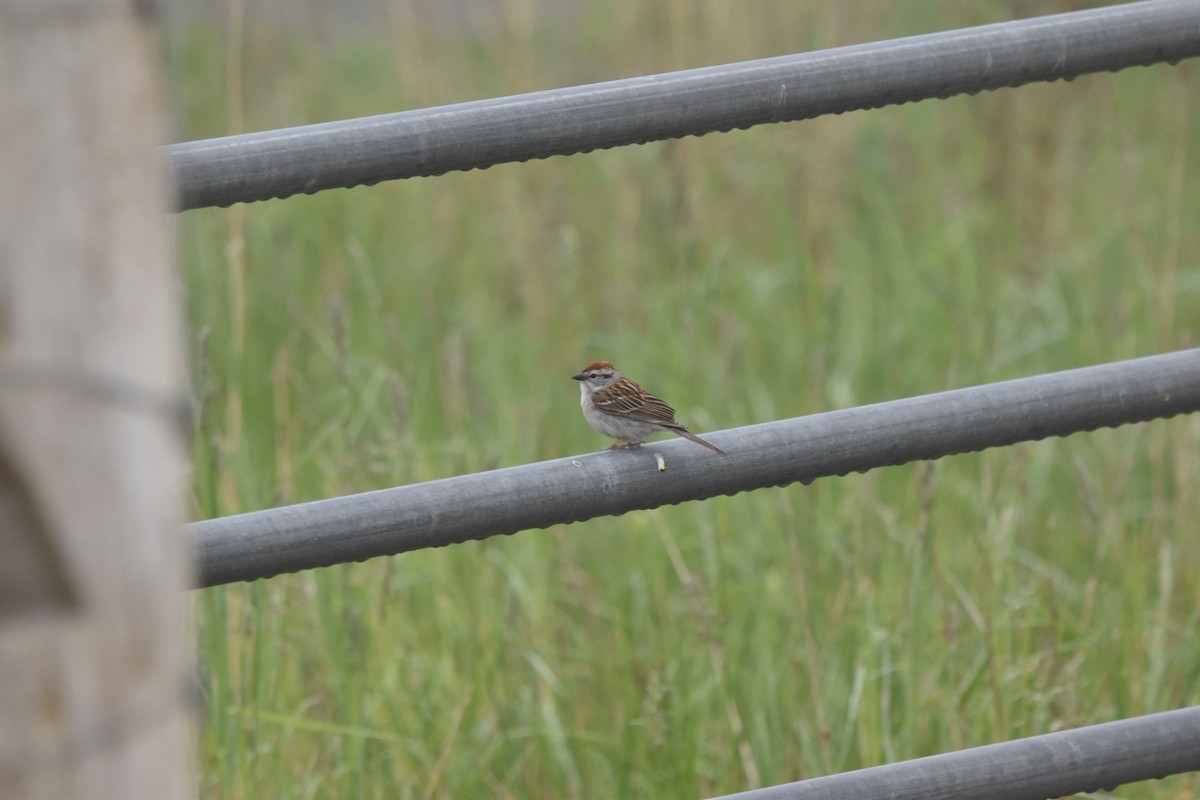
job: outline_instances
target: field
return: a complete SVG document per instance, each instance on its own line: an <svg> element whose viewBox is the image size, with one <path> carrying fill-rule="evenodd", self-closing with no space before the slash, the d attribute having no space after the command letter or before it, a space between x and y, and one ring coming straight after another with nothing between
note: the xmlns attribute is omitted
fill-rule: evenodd
<svg viewBox="0 0 1200 800"><path fill-rule="evenodd" d="M797 123L181 215L177 222L197 409L191 514L203 518L586 452L608 445L581 420L574 371L604 357L671 402L694 431L713 430L1200 345L1200 72L1188 62ZM206 705L198 765L205 798L701 797L1200 703L1200 420L1184 417L579 524L195 593L196 639ZM1035 3L502 3L459 14L396 2L336 31L320 20L241 13L235 0L218 14L175 24L165 40L176 139L190 139L406 109L947 29L1051 10ZM1120 788L1121 798L1198 798L1200 778L1189 776Z"/></svg>

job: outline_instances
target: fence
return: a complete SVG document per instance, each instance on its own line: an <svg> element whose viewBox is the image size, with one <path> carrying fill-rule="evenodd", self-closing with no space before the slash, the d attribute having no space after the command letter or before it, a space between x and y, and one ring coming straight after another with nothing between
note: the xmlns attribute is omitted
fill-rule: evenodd
<svg viewBox="0 0 1200 800"><path fill-rule="evenodd" d="M179 178L179 209L245 202L637 143L1064 78L1200 55L1200 1L1149 1L878 43L402 113L175 145L166 150ZM201 560L201 585L210 586L691 500L1134 422L1200 411L1200 350L1192 350L724 431L708 436L730 454L721 460L675 440L634 451L593 454L196 523L188 528ZM1040 797L1088 790L1200 768L1200 708L1192 708L745 793L742 797Z"/></svg>

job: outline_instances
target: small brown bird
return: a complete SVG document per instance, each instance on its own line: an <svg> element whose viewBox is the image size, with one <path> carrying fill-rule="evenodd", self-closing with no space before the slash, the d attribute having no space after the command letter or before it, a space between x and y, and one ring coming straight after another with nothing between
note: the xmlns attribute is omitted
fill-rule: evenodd
<svg viewBox="0 0 1200 800"><path fill-rule="evenodd" d="M667 403L648 393L632 380L624 377L608 361L594 361L572 378L580 382L582 411L586 420L594 429L616 441L610 448L639 445L645 437L658 432L670 432L701 445L720 454L725 454L722 450L693 434L675 419L675 412Z"/></svg>

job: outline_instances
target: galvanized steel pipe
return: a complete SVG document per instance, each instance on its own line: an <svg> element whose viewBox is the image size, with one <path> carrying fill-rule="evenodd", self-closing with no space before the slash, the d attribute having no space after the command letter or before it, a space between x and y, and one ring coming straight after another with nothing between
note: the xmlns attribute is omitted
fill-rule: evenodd
<svg viewBox="0 0 1200 800"><path fill-rule="evenodd" d="M728 453L722 457L681 439L650 443L637 449L600 452L192 523L188 530L198 554L202 587L241 581L582 520L853 472L1176 415L1200 410L1200 348L708 433L704 437ZM661 471L655 455L662 456L666 469Z"/></svg>
<svg viewBox="0 0 1200 800"><path fill-rule="evenodd" d="M1200 705L1063 731L734 794L717 800L948 800L953 797L977 800L1040 800L1111 789L1118 785L1200 770Z"/></svg>
<svg viewBox="0 0 1200 800"><path fill-rule="evenodd" d="M178 209L219 206L494 165L811 117L1152 64L1200 56L1200 0L1149 0L1138 2L873 43L397 113L176 144L165 148L179 185Z"/></svg>

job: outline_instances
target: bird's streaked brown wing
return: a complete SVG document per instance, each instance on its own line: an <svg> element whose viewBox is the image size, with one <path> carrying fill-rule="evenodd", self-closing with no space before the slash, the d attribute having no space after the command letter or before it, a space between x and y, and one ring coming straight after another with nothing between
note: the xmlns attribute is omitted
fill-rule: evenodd
<svg viewBox="0 0 1200 800"><path fill-rule="evenodd" d="M660 399L644 392L638 385L624 377L610 387L595 393L592 401L599 410L628 417L637 420L671 426L677 425L674 409Z"/></svg>

